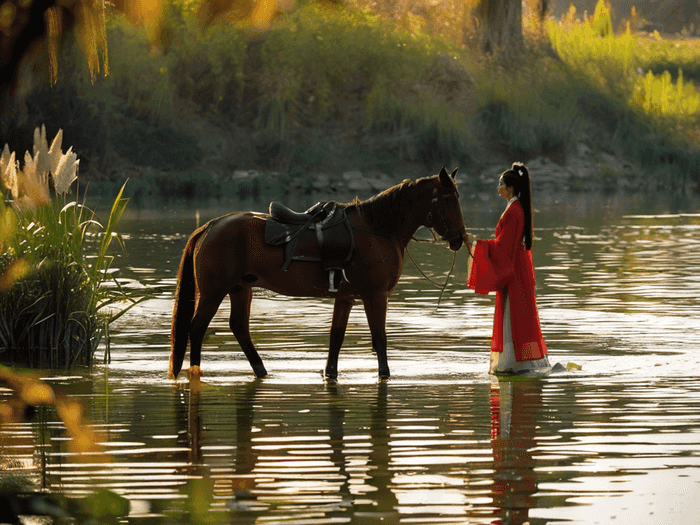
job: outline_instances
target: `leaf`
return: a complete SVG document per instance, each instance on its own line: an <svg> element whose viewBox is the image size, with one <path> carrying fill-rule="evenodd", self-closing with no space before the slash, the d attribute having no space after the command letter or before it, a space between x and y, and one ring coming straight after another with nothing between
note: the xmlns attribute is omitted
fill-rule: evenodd
<svg viewBox="0 0 700 525"><path fill-rule="evenodd" d="M570 362L568 363L567 364L567 370L582 370L582 367L576 363Z"/></svg>
<svg viewBox="0 0 700 525"><path fill-rule="evenodd" d="M127 499L113 492L106 489L102 489L86 498L85 502L87 512L94 518L122 517L128 515L130 508L130 503Z"/></svg>
<svg viewBox="0 0 700 525"><path fill-rule="evenodd" d="M16 282L23 278L30 272L31 268L30 264L25 259L21 258L12 261L0 278L0 292L4 291L11 287Z"/></svg>

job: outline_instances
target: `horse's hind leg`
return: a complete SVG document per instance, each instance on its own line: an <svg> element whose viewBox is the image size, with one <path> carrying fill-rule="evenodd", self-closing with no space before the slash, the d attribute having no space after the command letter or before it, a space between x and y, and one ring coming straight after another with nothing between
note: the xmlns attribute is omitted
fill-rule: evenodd
<svg viewBox="0 0 700 525"><path fill-rule="evenodd" d="M217 311L224 296L214 295L210 293L201 292L191 324L190 333L190 367L200 367L201 363L201 348L206 331L210 323Z"/></svg>
<svg viewBox="0 0 700 525"><path fill-rule="evenodd" d="M267 375L264 365L251 340L249 327L250 305L252 298L252 290L249 288L243 288L230 294L231 306L229 325L239 344L255 373L256 377L261 378Z"/></svg>
<svg viewBox="0 0 700 525"><path fill-rule="evenodd" d="M325 372L326 379L337 379L337 365L339 353L344 340L345 335L350 313L354 303L354 299L336 299L335 302L330 337L329 352Z"/></svg>

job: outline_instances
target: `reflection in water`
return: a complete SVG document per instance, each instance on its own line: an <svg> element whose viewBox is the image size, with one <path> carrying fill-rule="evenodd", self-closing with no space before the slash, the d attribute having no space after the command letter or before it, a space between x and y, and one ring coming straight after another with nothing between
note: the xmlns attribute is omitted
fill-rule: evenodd
<svg viewBox="0 0 700 525"><path fill-rule="evenodd" d="M391 429L388 424L387 405L387 391L389 387L385 382L380 382L377 386L377 392L376 399L370 404L369 427L369 446L366 483L371 487L371 491L366 494L372 498L363 498L353 505L353 516L357 519L356 523L387 523L398 522L397 499L392 489L392 479L393 473L390 467L391 449Z"/></svg>
<svg viewBox="0 0 700 525"><path fill-rule="evenodd" d="M573 206L591 217L566 225L545 210L537 217L538 237L535 263L543 330L553 362L576 362L584 369L533 381L492 383L487 374L494 298L474 297L463 288L466 253L459 252L456 274L436 312L437 294L409 263L392 298L388 315L389 361L395 376L388 382L376 382L376 366L362 309L352 313L339 362L339 382L325 384L320 373L325 363L331 302L284 298L261 292L254 302L251 332L271 375L256 381L228 328L228 311L222 307L205 342L201 384L166 382L170 314L177 262L193 219L133 222L120 272L123 285L137 290L140 282L154 291L157 298L135 307L112 331L112 364L69 377L46 375L56 392L74 395L104 438L105 456L76 459L68 453L64 429L52 409L42 409L31 422L0 428L0 469L21 475L36 487L75 496L103 487L130 499L129 523L190 523L204 510L217 523L528 523L698 523L697 497L700 493L700 343L699 216L640 216L637 211L616 219L607 209L579 202ZM453 260L442 246L417 244L410 249L423 270L440 281ZM491 229L494 219L471 214L472 230Z"/></svg>
<svg viewBox="0 0 700 525"><path fill-rule="evenodd" d="M538 380L523 380L499 381L493 378L490 396L492 429L491 441L493 450L494 472L494 481L492 489L493 500L499 522L516 525L527 523L529 519L529 509L537 505L534 496L537 489L535 468L536 463L532 455L536 445L535 436L539 418L537 417L542 401L542 383Z"/></svg>
<svg viewBox="0 0 700 525"><path fill-rule="evenodd" d="M80 381L61 381L54 387L69 394L75 386L92 410L92 423L107 436L105 457L76 460L66 454L66 442L56 414L47 410L42 418L18 428L0 428L4 469L21 473L50 490L75 496L106 487L131 501L130 523L148 519L153 523L190 522L204 510L218 522L243 523L316 520L326 523L521 523L545 520L606 523L615 516L626 518L620 522L653 523L657 516L683 516L692 511L692 501L679 494L697 494L700 481L700 378L641 378L634 384L608 377L578 373L539 380L490 382L488 378L461 383L448 381L404 381L374 382L373 359L366 366L367 383L332 384L291 381L283 377L218 384L211 382L131 388L132 380L112 379L106 400L104 386L94 378L95 391L85 393Z"/></svg>

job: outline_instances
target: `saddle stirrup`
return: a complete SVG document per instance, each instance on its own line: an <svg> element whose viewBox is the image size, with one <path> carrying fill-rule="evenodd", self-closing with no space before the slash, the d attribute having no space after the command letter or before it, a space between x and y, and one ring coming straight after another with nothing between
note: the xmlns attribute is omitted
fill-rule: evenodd
<svg viewBox="0 0 700 525"><path fill-rule="evenodd" d="M329 292L337 292L338 290L335 286L335 269L331 269L328 271L329 279Z"/></svg>

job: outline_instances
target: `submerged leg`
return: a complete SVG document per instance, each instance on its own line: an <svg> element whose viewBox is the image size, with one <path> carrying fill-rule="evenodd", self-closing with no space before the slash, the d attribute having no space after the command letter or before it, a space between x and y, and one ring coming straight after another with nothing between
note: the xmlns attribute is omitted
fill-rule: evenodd
<svg viewBox="0 0 700 525"><path fill-rule="evenodd" d="M202 293L199 298L191 324L190 335L190 367L200 367L201 363L201 347L207 329L218 309L224 296Z"/></svg>
<svg viewBox="0 0 700 525"><path fill-rule="evenodd" d="M246 356L257 378L265 377L267 373L262 361L251 340L249 327L250 305L252 298L252 290L249 288L244 288L230 294L231 308L229 323L230 328L235 336L242 350Z"/></svg>
<svg viewBox="0 0 700 525"><path fill-rule="evenodd" d="M379 377L386 380L390 375L387 358L387 339L385 326L388 303L388 298L384 293L363 299L365 311L367 318L372 338L372 346L377 355Z"/></svg>
<svg viewBox="0 0 700 525"><path fill-rule="evenodd" d="M326 379L337 379L337 363L340 350L343 343L350 313L354 303L354 299L336 299L335 301L330 336L329 352L325 372Z"/></svg>

